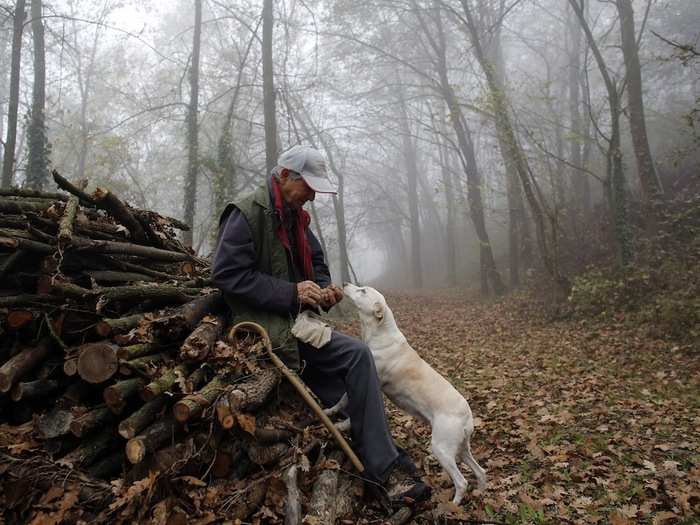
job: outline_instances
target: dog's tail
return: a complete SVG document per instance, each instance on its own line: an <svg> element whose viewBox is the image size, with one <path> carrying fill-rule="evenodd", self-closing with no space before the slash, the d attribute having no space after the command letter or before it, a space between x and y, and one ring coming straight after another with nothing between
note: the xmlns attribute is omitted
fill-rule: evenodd
<svg viewBox="0 0 700 525"><path fill-rule="evenodd" d="M479 490L483 490L486 488L487 478L485 470L479 465L473 456L470 445L470 441L474 428L473 418L470 417L464 428L464 439L462 453L462 459L469 467L477 478Z"/></svg>

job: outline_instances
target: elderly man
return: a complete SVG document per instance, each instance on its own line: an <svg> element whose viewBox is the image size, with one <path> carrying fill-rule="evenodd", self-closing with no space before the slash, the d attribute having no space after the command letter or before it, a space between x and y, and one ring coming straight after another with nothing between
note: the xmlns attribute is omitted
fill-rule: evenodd
<svg viewBox="0 0 700 525"><path fill-rule="evenodd" d="M367 346L359 340L336 331L318 348L294 338L291 329L298 314L306 309L329 308L343 299L342 289L334 285L319 242L309 228L310 217L303 207L306 202L314 200L316 193L335 194L335 189L327 177L324 158L317 150L304 146L295 146L282 154L270 178L253 192L228 205L220 218L220 232L213 263L213 280L224 294L235 320L254 320L267 328L276 352L290 367L303 370L303 379L327 407L335 404L346 391L348 395L347 413L350 417L353 443L366 468L369 480L384 487L392 501L423 500L430 496L430 488L421 482L405 453L397 451L386 421L382 394L371 354Z"/></svg>

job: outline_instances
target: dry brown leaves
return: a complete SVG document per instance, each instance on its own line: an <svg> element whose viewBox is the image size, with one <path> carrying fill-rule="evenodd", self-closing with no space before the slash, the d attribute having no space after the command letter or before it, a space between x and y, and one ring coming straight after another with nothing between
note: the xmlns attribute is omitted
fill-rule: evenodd
<svg viewBox="0 0 700 525"><path fill-rule="evenodd" d="M459 509L451 507L452 484L430 452L430 429L390 406L392 430L399 444L407 448L435 490L430 508L419 516L419 521L493 520L505 523L651 523L656 524L693 523L700 511L700 355L660 340L651 340L629 328L572 321L548 322L536 303L521 295L497 302L486 303L451 293L387 297L400 327L416 351L468 398L477 422L472 444L476 458L488 472L489 484L484 494L473 489ZM464 465L462 470L473 488L474 477Z"/></svg>

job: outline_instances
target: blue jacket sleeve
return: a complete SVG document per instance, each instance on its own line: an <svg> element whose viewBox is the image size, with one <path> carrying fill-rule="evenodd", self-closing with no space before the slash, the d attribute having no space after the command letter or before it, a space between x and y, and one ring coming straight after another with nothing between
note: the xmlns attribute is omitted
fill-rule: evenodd
<svg viewBox="0 0 700 525"><path fill-rule="evenodd" d="M239 210L234 209L222 227L213 257L212 276L214 284L224 292L242 300L259 309L276 313L296 315L299 307L296 284L289 281L279 279L257 270L256 265L256 252L249 225Z"/></svg>

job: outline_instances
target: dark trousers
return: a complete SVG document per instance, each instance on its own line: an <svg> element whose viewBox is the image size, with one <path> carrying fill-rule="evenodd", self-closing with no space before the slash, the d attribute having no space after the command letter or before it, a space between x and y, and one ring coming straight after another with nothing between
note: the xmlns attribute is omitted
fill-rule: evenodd
<svg viewBox="0 0 700 525"><path fill-rule="evenodd" d="M391 436L386 418L383 398L373 358L367 345L358 339L333 331L331 341L319 350L305 343L298 342L303 369L302 378L327 408L337 403L346 391L348 395L348 405L345 410L351 421L351 430L354 448L365 466L365 475L375 481L383 482L388 474L388 469L398 457L398 452Z"/></svg>

